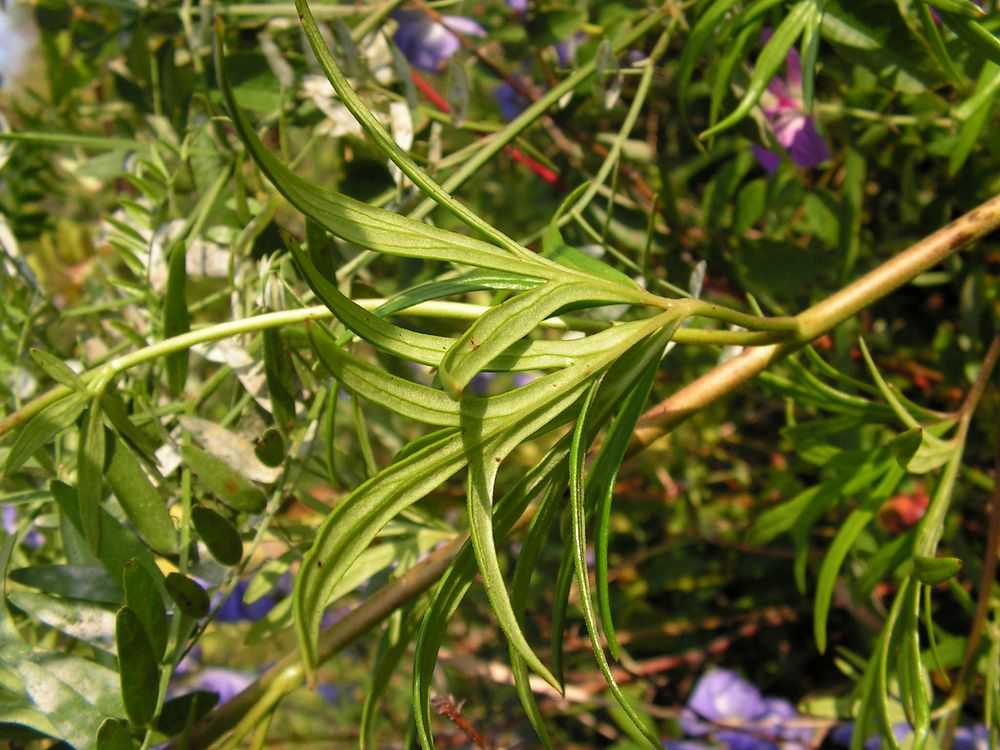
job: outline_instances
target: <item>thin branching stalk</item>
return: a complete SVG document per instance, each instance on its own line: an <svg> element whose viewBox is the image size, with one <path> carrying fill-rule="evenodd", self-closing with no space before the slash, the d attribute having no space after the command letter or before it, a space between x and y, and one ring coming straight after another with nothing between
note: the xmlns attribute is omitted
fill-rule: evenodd
<svg viewBox="0 0 1000 750"><path fill-rule="evenodd" d="M697 379L647 411L640 420L635 436L638 445L647 446L695 413L750 381L772 364L826 333L872 304L1000 226L1000 196L995 196L939 230L921 240L846 287L798 315L799 332L793 341L748 350Z"/></svg>

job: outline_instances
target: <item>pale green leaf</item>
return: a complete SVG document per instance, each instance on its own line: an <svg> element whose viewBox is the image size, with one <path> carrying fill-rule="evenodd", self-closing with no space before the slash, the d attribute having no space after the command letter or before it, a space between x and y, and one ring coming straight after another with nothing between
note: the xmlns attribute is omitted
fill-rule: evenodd
<svg viewBox="0 0 1000 750"><path fill-rule="evenodd" d="M164 555L173 554L177 549L177 531L164 499L152 485L129 447L121 440L115 440L112 446L113 453L106 475L112 491L126 515L138 533L152 549Z"/></svg>
<svg viewBox="0 0 1000 750"><path fill-rule="evenodd" d="M650 730L648 720L640 715L622 691L615 680L601 644L601 637L591 593L587 560L585 494L584 485L584 464L588 442L584 440L586 421L600 382L595 382L591 387L581 408L574 431L569 459L570 512L572 524L572 543L577 585L581 608L595 658L612 694L625 713L653 749L658 750L663 746L658 736Z"/></svg>
<svg viewBox="0 0 1000 750"><path fill-rule="evenodd" d="M59 434L71 426L91 401L91 396L84 392L73 392L42 410L20 429L7 457L4 467L4 474L8 476L14 472L40 448L49 443Z"/></svg>

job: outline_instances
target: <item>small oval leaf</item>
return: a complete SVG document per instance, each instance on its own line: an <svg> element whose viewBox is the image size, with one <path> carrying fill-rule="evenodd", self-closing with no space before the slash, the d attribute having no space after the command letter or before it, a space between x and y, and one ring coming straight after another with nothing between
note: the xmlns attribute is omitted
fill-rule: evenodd
<svg viewBox="0 0 1000 750"><path fill-rule="evenodd" d="M83 384L78 375L57 357L41 349L31 348L29 354L38 366L53 380L74 390L82 390Z"/></svg>
<svg viewBox="0 0 1000 750"><path fill-rule="evenodd" d="M937 558L916 554L913 559L915 575L920 582L929 585L934 585L945 582L959 573L963 566L962 560L952 557Z"/></svg>
<svg viewBox="0 0 1000 750"><path fill-rule="evenodd" d="M133 558L125 564L123 575L123 584L126 605L139 619L145 630L157 660L162 659L165 653L168 638L169 624L163 598L152 575Z"/></svg>
<svg viewBox="0 0 1000 750"><path fill-rule="evenodd" d="M103 413L97 400L94 399L86 412L81 430L81 442L77 465L77 475L79 506L83 534L89 545L92 552L96 554L99 548L100 522L99 514L103 493L103 475L106 446Z"/></svg>
<svg viewBox="0 0 1000 750"><path fill-rule="evenodd" d="M103 567L78 565L36 565L9 571L9 578L16 582L56 596L98 603L117 605L122 603L122 590L118 583Z"/></svg>
<svg viewBox="0 0 1000 750"><path fill-rule="evenodd" d="M226 463L212 455L194 446L186 445L180 450L187 465L219 500L236 511L254 513L262 511L267 501L263 491Z"/></svg>
<svg viewBox="0 0 1000 750"><path fill-rule="evenodd" d="M112 447L112 456L107 472L107 478L113 493L127 516L139 534L155 551L165 555L177 552L177 532L164 500L150 482L130 448L122 440L116 440Z"/></svg>
<svg viewBox="0 0 1000 750"><path fill-rule="evenodd" d="M117 719L109 718L104 721L98 730L96 738L96 750L133 750L136 746L127 728Z"/></svg>
<svg viewBox="0 0 1000 750"><path fill-rule="evenodd" d="M201 506L196 506L192 511L192 518L195 528L207 547L212 556L223 565L234 566L241 561L243 554L243 545L238 531L225 517L211 509Z"/></svg>
<svg viewBox="0 0 1000 750"><path fill-rule="evenodd" d="M167 591L180 610L186 615L194 619L199 619L207 615L210 607L210 601L207 593L193 580L182 574L174 572L167 575L165 582Z"/></svg>
<svg viewBox="0 0 1000 750"><path fill-rule="evenodd" d="M285 444L281 434L276 428L268 428L256 442L254 446L254 452L257 457L265 466L272 467L278 467L282 465L285 457Z"/></svg>
<svg viewBox="0 0 1000 750"><path fill-rule="evenodd" d="M60 433L72 425L84 410L92 398L85 392L74 392L42 410L20 430L4 465L4 474L8 476L15 471L40 448L51 441Z"/></svg>
<svg viewBox="0 0 1000 750"><path fill-rule="evenodd" d="M119 656L120 676L123 700L127 716L132 723L138 726L147 726L154 716L158 699L159 683L159 667L148 636L139 618L133 610L126 606L120 609L116 616L116 643Z"/></svg>

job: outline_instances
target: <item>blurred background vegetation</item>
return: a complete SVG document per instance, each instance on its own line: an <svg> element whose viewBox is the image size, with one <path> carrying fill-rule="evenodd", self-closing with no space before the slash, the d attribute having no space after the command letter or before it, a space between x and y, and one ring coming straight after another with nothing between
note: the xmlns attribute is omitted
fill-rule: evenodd
<svg viewBox="0 0 1000 750"><path fill-rule="evenodd" d="M268 145L307 179L406 214L420 202L331 94L289 4L42 0L10 3L0 17L0 248L0 400L7 415L54 383L27 352L41 348L81 371L169 334L167 249L178 240L187 244L184 302L193 327L314 302L283 250L279 227L303 239L351 298L386 298L447 270L429 263L375 257L327 236L285 203L253 167L225 121L211 58L211 14L225 16L232 82ZM738 102L752 73L764 28L778 25L789 9L775 2L746 24L736 3L698 56L685 52L689 35L712 2L677 3L677 24L634 128L619 136L655 33L539 119L456 192L482 218L532 247L570 189L596 176L611 149L621 150L596 197L570 216L562 235L661 293L699 289L703 298L742 308L749 294L770 314L794 314L1000 191L1000 128L996 128L997 65L946 30L947 65L935 55L913 2L830 3L817 46L811 114L830 157L807 169L780 151L761 111L706 142L696 137ZM616 486L610 561L611 595L624 657L618 679L668 736L681 733L676 720L699 675L712 665L735 669L768 694L788 698L815 719L817 743L847 713L843 703L878 636L896 585L890 566L879 576L869 563L916 527L938 474L907 476L853 544L834 593L826 655L814 644L811 595L823 556L861 490L843 491L811 519L769 533L761 516L816 484L846 476L902 429L875 389L857 341L864 337L883 376L906 398L936 413L958 409L998 328L1000 244L987 238L820 340L813 354L774 368L757 385L714 405L626 464ZM185 387L168 390L156 365L141 366L121 392L149 436L160 438L200 416L253 443L278 423L278 407L293 421L279 432L298 462L271 490L282 500L240 578L202 552L189 570L221 597L247 589L280 603L266 615L241 611L209 625L176 685L214 687L197 676L214 666L250 675L294 647L284 582L328 508L420 431L376 406L361 411L318 378L301 327L277 333L288 388L284 406L267 402L258 336L194 350ZM395 3L314 6L332 45L362 96L442 183L504 123L500 85L512 82L536 97L602 50L601 40L648 12L641 3L552 1L520 11L501 2L434 3L434 12L470 17L486 31L434 71L412 70L389 40L402 21L389 15ZM449 631L434 691L462 703L461 714L500 747L535 741L507 679L506 646L482 590L474 586ZM960 666L987 539L998 414L995 386L974 421L941 548L967 566L933 601L945 668ZM379 640L375 633L338 655L320 674L327 692L298 691L276 716L267 741L278 746L352 747ZM573 613L566 633L568 696L541 700L559 747L630 747L633 741L595 666L581 620ZM6 533L38 533L12 551L10 570L66 563L64 533L42 478L69 470L76 446L69 437L50 457L2 480ZM399 522L400 548L371 574L370 591L464 524L461 482L453 482L420 504L418 516ZM11 611L24 636L38 648L82 654L91 646L42 617L40 602L16 591L66 598L23 575L8 583ZM734 353L723 348L678 345L658 373L652 397L659 400ZM407 736L409 660L393 678L375 736L389 748ZM539 644L550 637L553 589L541 584L532 592L527 628ZM988 668L963 703L963 723L979 721L998 693ZM540 453L528 444L505 465L499 483L508 486ZM175 500L185 481L159 453L163 496ZM872 401L862 411L830 402L821 382ZM23 742L45 730L0 715L1 730ZM463 330L462 321L420 319L412 326L445 335ZM441 747L466 744L460 725L440 719ZM772 174L756 159L752 146L769 145L782 159ZM543 556L539 572L554 577L563 550L555 543ZM426 382L430 376L383 357L381 366ZM510 375L481 383L489 393L513 386ZM438 209L430 217L440 226L458 229L456 219ZM553 45L570 41L573 54L563 59ZM341 609L364 599L364 589L343 599ZM987 638L998 642L995 606ZM474 292L466 301L489 304L490 295ZM246 541L255 529L233 517Z"/></svg>

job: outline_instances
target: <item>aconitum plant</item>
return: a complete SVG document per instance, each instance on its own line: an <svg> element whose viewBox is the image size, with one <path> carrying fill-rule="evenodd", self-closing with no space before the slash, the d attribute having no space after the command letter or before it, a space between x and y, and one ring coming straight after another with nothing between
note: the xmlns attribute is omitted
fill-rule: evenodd
<svg viewBox="0 0 1000 750"><path fill-rule="evenodd" d="M998 17L992 3L696 0L655 4L475 1L444 7L425 3L141 5L83 2L29 5L37 38L24 75L0 94L0 502L3 506L0 738L17 746L93 748L374 747L852 748L995 747L1000 727L998 408L1000 166Z"/></svg>

